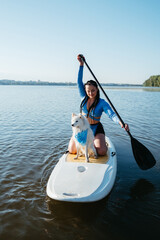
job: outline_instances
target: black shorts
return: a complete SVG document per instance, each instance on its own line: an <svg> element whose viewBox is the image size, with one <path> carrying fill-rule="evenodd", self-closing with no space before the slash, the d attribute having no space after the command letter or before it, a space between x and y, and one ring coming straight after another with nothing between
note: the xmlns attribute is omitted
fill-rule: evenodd
<svg viewBox="0 0 160 240"><path fill-rule="evenodd" d="M98 133L101 133L105 135L105 132L102 124L100 123L102 122L99 122L95 133L95 137Z"/></svg>

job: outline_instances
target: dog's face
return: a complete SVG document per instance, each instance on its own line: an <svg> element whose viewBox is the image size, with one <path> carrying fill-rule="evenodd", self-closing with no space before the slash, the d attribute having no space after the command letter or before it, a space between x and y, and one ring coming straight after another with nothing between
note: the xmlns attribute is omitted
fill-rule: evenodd
<svg viewBox="0 0 160 240"><path fill-rule="evenodd" d="M84 120L82 115L80 114L81 115L77 115L73 113L72 115L71 122L72 127L81 128L82 128L83 124L84 124Z"/></svg>

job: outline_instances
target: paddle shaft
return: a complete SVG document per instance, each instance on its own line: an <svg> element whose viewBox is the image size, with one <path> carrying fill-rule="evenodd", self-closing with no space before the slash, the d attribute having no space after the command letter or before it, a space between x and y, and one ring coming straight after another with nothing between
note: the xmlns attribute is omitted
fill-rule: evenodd
<svg viewBox="0 0 160 240"><path fill-rule="evenodd" d="M131 141L132 148L133 154L138 165L142 170L146 170L151 168L156 164L156 160L155 159L151 152L142 144L131 135L130 131L125 129L130 137ZM125 124L121 117L120 116L112 103L107 95L99 82L90 68L84 58L83 55L79 55L84 63L85 63L87 67L97 83L100 88L107 99L110 105L114 111L117 115L117 116L121 122L124 128L125 128Z"/></svg>
<svg viewBox="0 0 160 240"><path fill-rule="evenodd" d="M122 124L125 129L125 124L121 117L117 111L109 98L102 87L98 80L90 68L85 59L82 55L81 57L82 59L85 64L96 81L101 90L107 99L110 105L118 117ZM132 137L131 133L128 131L127 132L130 137Z"/></svg>

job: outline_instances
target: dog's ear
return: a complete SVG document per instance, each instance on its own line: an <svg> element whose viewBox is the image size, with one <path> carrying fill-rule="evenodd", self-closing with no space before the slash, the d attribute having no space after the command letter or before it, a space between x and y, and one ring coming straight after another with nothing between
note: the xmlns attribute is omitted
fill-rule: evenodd
<svg viewBox="0 0 160 240"><path fill-rule="evenodd" d="M74 113L72 113L72 117L76 116L76 114Z"/></svg>
<svg viewBox="0 0 160 240"><path fill-rule="evenodd" d="M81 113L79 114L80 118L82 118L83 120L84 116L82 113Z"/></svg>
<svg viewBox="0 0 160 240"><path fill-rule="evenodd" d="M84 120L84 115L80 113L79 115L82 120Z"/></svg>
<svg viewBox="0 0 160 240"><path fill-rule="evenodd" d="M80 114L80 118L84 121L85 119L84 115Z"/></svg>

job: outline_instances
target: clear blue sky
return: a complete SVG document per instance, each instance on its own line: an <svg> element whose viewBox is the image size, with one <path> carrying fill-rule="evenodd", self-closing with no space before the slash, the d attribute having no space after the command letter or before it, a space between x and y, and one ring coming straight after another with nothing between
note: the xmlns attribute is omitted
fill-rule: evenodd
<svg viewBox="0 0 160 240"><path fill-rule="evenodd" d="M100 82L111 83L126 83L141 84L152 75L160 74L160 0L76 0L0 0L0 79L12 79L25 81L32 80L37 80L55 82L76 82L78 69L77 54L81 53L85 56L88 63ZM87 69L84 70L84 82L91 78Z"/></svg>

